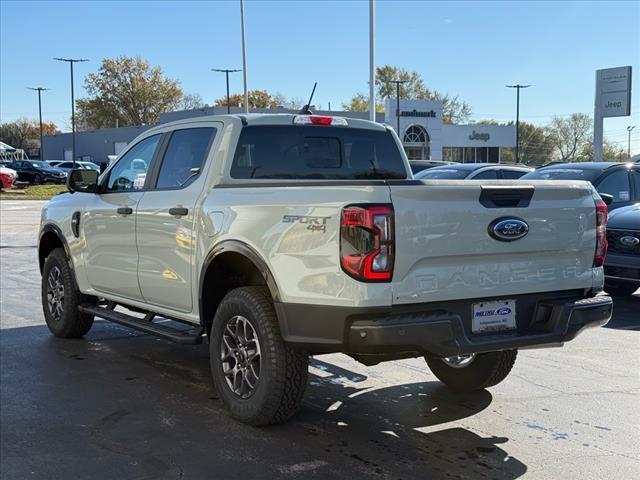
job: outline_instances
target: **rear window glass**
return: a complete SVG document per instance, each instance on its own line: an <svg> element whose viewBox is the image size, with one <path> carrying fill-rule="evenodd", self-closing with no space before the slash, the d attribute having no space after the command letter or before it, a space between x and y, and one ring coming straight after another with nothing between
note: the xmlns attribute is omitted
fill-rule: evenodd
<svg viewBox="0 0 640 480"><path fill-rule="evenodd" d="M601 174L600 170L594 169L566 168L542 168L529 173L520 178L525 179L556 180L578 180L593 181Z"/></svg>
<svg viewBox="0 0 640 480"><path fill-rule="evenodd" d="M261 179L405 179L407 175L401 154L390 132L342 127L331 127L284 125L273 126L246 126L242 130L231 169L231 177L241 179L255 178Z"/></svg>
<svg viewBox="0 0 640 480"><path fill-rule="evenodd" d="M463 179L467 177L470 173L470 171L466 169L444 168L440 168L436 167L431 169L425 170L415 175L415 179Z"/></svg>

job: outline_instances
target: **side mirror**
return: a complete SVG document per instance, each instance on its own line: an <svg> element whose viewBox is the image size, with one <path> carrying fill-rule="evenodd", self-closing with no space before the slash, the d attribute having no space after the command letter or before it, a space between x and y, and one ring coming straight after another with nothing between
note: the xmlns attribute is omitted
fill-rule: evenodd
<svg viewBox="0 0 640 480"><path fill-rule="evenodd" d="M604 193L599 193L600 196L606 205L608 206L612 204L614 200L614 198L612 195Z"/></svg>
<svg viewBox="0 0 640 480"><path fill-rule="evenodd" d="M74 169L69 172L67 179L67 189L72 193L77 192L92 193L96 193L98 184L98 172L94 170L84 169Z"/></svg>

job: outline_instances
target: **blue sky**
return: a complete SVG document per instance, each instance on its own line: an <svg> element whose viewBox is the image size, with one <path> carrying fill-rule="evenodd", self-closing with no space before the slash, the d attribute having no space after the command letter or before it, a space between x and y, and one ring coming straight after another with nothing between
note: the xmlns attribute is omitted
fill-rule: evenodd
<svg viewBox="0 0 640 480"><path fill-rule="evenodd" d="M515 92L503 86L512 83L533 84L521 96L521 119L541 124L547 123L553 115L593 111L595 69L632 64L634 71L632 117L605 120L605 135L626 148L626 125L638 124L632 139L632 150L640 151L640 2L463 2L377 1L377 65L392 64L420 72L429 87L457 95L471 104L475 119L492 118L504 122L515 116ZM68 66L51 60L55 56L90 58L90 62L76 66L76 96L81 98L84 74L98 70L101 58L136 54L162 67L167 76L178 79L186 92L199 93L208 104L224 95L224 76L209 71L210 67L241 68L239 1L88 2L0 2L0 121L37 116L37 96L27 86L43 86L53 89L43 95L43 116L67 130L70 108ZM315 102L336 109L354 93L368 91L368 3L364 0L331 2L246 0L245 6L249 88L265 89L291 97L306 98L315 80L318 84ZM232 76L232 91L241 91L242 75Z"/></svg>

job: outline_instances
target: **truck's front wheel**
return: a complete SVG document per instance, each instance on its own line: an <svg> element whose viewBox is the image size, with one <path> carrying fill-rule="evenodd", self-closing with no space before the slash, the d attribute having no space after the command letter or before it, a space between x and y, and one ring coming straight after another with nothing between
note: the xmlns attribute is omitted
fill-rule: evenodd
<svg viewBox="0 0 640 480"><path fill-rule="evenodd" d="M92 328L94 316L78 312L78 306L89 299L79 292L74 281L74 273L62 248L56 248L46 258L43 269L41 291L43 311L48 328L56 337L67 338L78 338L83 336Z"/></svg>
<svg viewBox="0 0 640 480"><path fill-rule="evenodd" d="M426 358L427 364L436 377L453 390L467 391L479 390L493 386L505 379L513 367L517 354L517 350L502 351L452 357L442 359Z"/></svg>
<svg viewBox="0 0 640 480"><path fill-rule="evenodd" d="M210 363L213 382L220 397L235 419L256 426L282 422L295 413L301 402L307 382L308 364L308 353L295 349L283 342L273 305L266 289L259 287L242 287L230 291L221 302L214 317L210 337Z"/></svg>

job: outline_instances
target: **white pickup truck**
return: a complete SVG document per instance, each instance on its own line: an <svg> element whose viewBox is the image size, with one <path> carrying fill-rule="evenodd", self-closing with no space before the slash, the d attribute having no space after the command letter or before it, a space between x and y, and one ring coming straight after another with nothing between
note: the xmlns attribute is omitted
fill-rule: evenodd
<svg viewBox="0 0 640 480"><path fill-rule="evenodd" d="M612 313L612 300L602 294L607 208L589 182L414 180L397 135L387 126L360 120L319 115L215 115L160 125L141 134L99 178L94 170L73 170L68 179L69 193L54 197L42 211L39 248L44 316L52 333L60 338L85 336L96 316L181 343L194 344L208 338L212 378L218 393L233 416L254 426L284 421L298 409L306 385L308 354L343 351L367 365L398 358L423 357L438 379L454 389L481 389L497 384L510 372L518 349L561 345L588 327L606 324Z"/></svg>

